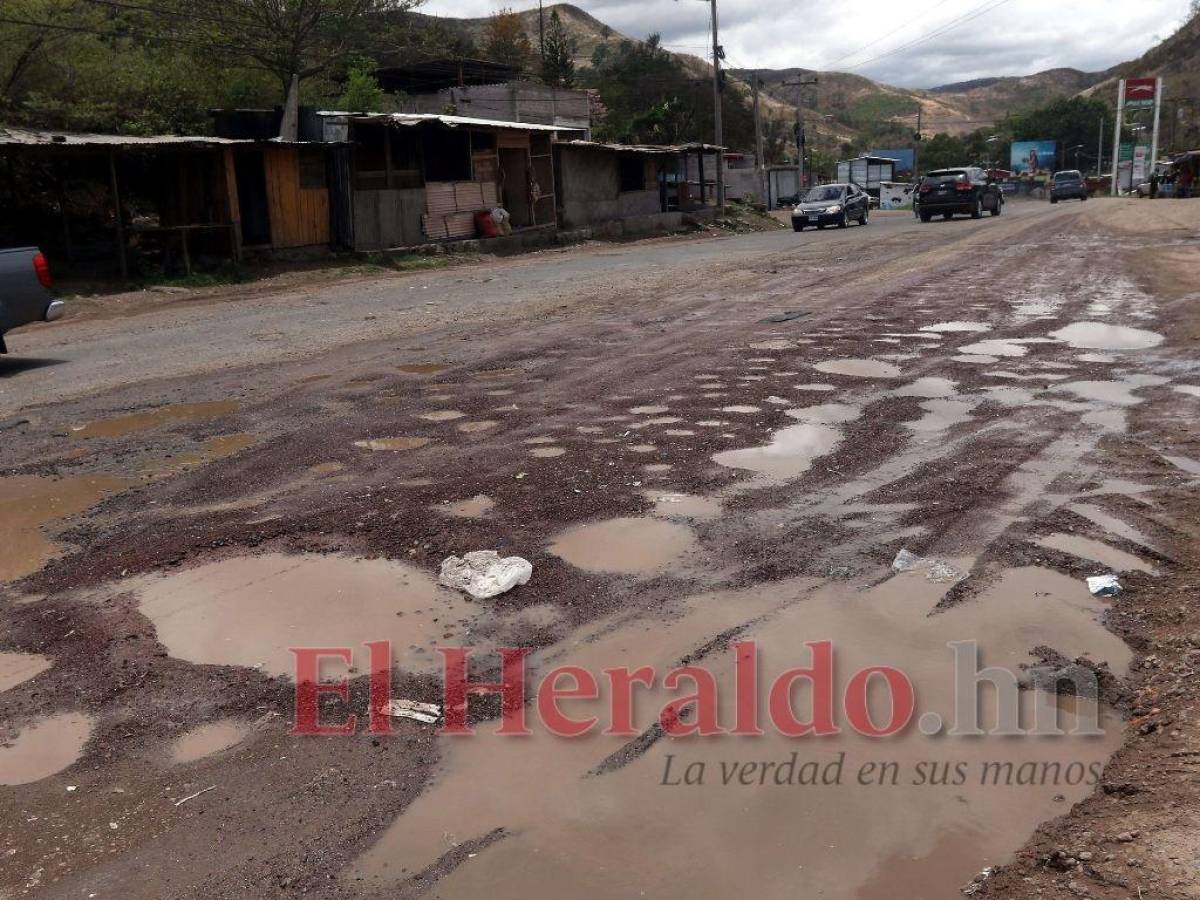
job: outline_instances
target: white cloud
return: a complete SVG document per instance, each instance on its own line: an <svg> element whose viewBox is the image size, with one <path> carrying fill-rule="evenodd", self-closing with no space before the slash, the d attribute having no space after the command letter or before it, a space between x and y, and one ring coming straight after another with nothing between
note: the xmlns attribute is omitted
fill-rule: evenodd
<svg viewBox="0 0 1200 900"><path fill-rule="evenodd" d="M1141 0L1137 3L1087 2L1083 0L1010 0L942 36L901 49L986 4L984 0L925 0L912 9L884 0L860 0L851 7L828 2L799 4L792 0L718 0L722 42L729 65L737 67L833 69L853 72L888 83L911 87L929 87L987 76L1023 75L1061 66L1095 72L1135 58L1178 27L1185 17L1190 0ZM708 4L699 0L577 0L576 5L620 32L638 38L657 32L669 48L702 56L709 41ZM421 11L444 16L485 16L506 5L525 9L524 3L489 0L427 0Z"/></svg>

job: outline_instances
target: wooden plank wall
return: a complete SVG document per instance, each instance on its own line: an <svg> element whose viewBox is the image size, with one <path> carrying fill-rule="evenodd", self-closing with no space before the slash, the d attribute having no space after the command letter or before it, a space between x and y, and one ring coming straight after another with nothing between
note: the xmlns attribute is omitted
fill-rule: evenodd
<svg viewBox="0 0 1200 900"><path fill-rule="evenodd" d="M264 150L265 174L272 235L272 246L277 249L329 244L330 239L329 188L300 188L299 147L269 147Z"/></svg>

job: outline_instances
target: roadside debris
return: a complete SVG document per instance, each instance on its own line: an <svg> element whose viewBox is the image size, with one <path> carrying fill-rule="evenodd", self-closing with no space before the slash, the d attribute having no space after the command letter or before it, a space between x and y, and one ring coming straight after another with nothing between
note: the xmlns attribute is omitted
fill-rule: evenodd
<svg viewBox="0 0 1200 900"><path fill-rule="evenodd" d="M452 555L443 561L440 572L440 582L445 586L464 591L476 599L486 599L505 593L514 587L528 582L532 574L532 564L523 558L515 556L503 558L494 549L467 552L462 558Z"/></svg>
<svg viewBox="0 0 1200 900"><path fill-rule="evenodd" d="M185 803L215 789L218 786L214 785L196 792L190 795L184 797L174 803L175 808L181 806Z"/></svg>
<svg viewBox="0 0 1200 900"><path fill-rule="evenodd" d="M1107 597L1118 596L1123 590L1116 575L1109 574L1100 576L1091 576L1086 579L1089 590L1093 596Z"/></svg>
<svg viewBox="0 0 1200 900"><path fill-rule="evenodd" d="M940 583L947 583L960 580L964 575L952 566L938 559L922 557L913 553L906 548L902 548L897 554L892 563L893 570L900 572L914 571L920 569L926 570L926 576L928 580Z"/></svg>
<svg viewBox="0 0 1200 900"><path fill-rule="evenodd" d="M972 896L981 890L994 871L994 867L989 866L985 868L974 877L971 882L961 889L961 893L968 896Z"/></svg>
<svg viewBox="0 0 1200 900"><path fill-rule="evenodd" d="M409 718L427 724L434 724L441 717L441 709L438 705L434 704L402 699L393 699L380 709L382 713L391 717Z"/></svg>

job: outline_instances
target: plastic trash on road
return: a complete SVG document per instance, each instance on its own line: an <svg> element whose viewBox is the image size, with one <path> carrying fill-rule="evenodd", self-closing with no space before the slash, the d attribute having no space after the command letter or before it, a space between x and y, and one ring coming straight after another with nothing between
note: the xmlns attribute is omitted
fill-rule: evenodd
<svg viewBox="0 0 1200 900"><path fill-rule="evenodd" d="M435 723L441 715L441 708L435 704L421 702L402 699L394 699L380 709L383 714L393 717L408 718L428 724Z"/></svg>
<svg viewBox="0 0 1200 900"><path fill-rule="evenodd" d="M532 564L523 558L515 556L502 558L493 549L467 552L463 557L451 556L443 561L440 571L440 581L443 585L466 592L475 599L486 599L497 596L529 581L532 574Z"/></svg>
<svg viewBox="0 0 1200 900"><path fill-rule="evenodd" d="M1116 575L1110 574L1107 575L1087 577L1086 581L1090 592L1095 596L1108 597L1117 596L1122 592L1122 588Z"/></svg>

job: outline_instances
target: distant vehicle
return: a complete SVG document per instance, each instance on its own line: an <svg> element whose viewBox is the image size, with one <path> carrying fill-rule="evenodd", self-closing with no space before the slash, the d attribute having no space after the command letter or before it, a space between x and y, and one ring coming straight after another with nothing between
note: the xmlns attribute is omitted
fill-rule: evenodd
<svg viewBox="0 0 1200 900"><path fill-rule="evenodd" d="M64 301L54 299L50 293L52 282L48 264L43 254L33 247L0 249L0 353L6 353L5 333L20 326L37 321L53 321L61 317L64 310Z"/></svg>
<svg viewBox="0 0 1200 900"><path fill-rule="evenodd" d="M792 212L793 231L800 232L811 225L821 229L831 225L845 229L851 220L866 226L869 218L869 196L855 184L830 184L811 188Z"/></svg>
<svg viewBox="0 0 1200 900"><path fill-rule="evenodd" d="M1061 200L1072 199L1078 199L1085 202L1088 198L1088 188L1085 180L1081 172L1077 170L1065 170L1054 173L1050 189L1050 203L1055 204Z"/></svg>
<svg viewBox="0 0 1200 900"><path fill-rule="evenodd" d="M923 222L929 222L935 214L949 220L956 213L968 214L975 218L981 218L985 210L995 217L1002 213L1004 202L1003 193L997 185L989 179L983 169L975 167L938 170L928 173L922 178L917 196L916 213Z"/></svg>

